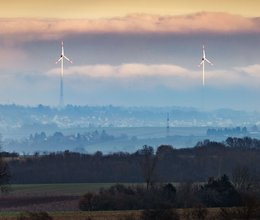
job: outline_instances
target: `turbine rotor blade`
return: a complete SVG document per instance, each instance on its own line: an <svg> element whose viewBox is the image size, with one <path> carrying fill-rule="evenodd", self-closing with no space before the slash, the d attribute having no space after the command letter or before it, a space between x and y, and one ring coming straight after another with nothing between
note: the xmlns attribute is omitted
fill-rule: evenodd
<svg viewBox="0 0 260 220"><path fill-rule="evenodd" d="M212 65L214 64L212 63L206 58L205 57L205 61Z"/></svg>
<svg viewBox="0 0 260 220"><path fill-rule="evenodd" d="M200 67L204 62L204 60L202 60L200 64L198 66Z"/></svg>
<svg viewBox="0 0 260 220"><path fill-rule="evenodd" d="M64 55L64 52L63 41L61 42L62 48L62 55Z"/></svg>
<svg viewBox="0 0 260 220"><path fill-rule="evenodd" d="M61 61L63 57L61 56L56 62L56 64L60 62Z"/></svg>
<svg viewBox="0 0 260 220"><path fill-rule="evenodd" d="M71 63L73 63L69 58L64 55L63 56L64 58Z"/></svg>

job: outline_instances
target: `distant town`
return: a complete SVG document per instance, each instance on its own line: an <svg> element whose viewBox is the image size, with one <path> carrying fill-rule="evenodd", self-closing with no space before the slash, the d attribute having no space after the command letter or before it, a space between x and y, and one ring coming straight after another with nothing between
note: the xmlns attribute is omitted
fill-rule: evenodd
<svg viewBox="0 0 260 220"><path fill-rule="evenodd" d="M222 109L202 112L194 108L180 107L137 107L103 106L78 106L68 105L61 109L48 106L40 105L33 107L27 106L14 105L0 105L0 132L2 135L3 149L9 151L15 151L21 153L48 152L52 150L69 150L79 152L93 152L100 150L103 152L109 152L122 151L133 152L145 144L156 146L162 143L166 144L170 144L177 148L186 147L193 147L197 142L207 139L218 141L224 141L228 136L237 137L242 137L247 136L259 139L260 135L258 128L260 121L260 116L254 112L239 111L228 109Z"/></svg>

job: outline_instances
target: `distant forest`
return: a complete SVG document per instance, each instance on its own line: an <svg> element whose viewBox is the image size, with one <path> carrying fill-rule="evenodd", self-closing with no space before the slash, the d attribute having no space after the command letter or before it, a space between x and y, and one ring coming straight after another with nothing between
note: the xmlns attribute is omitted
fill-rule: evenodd
<svg viewBox="0 0 260 220"><path fill-rule="evenodd" d="M79 133L71 135L65 135L61 132L55 132L51 135L47 135L43 132L32 134L28 137L20 140L8 139L3 142L5 149L11 149L15 147L17 149L30 149L33 151L38 151L38 149L42 149L42 151L58 151L68 149L73 149L72 151L83 153L89 144L102 143L106 141L121 140L135 140L138 138L134 136L129 138L126 134L121 134L117 136L112 135L108 134L104 129L101 131L95 130L92 132Z"/></svg>
<svg viewBox="0 0 260 220"><path fill-rule="evenodd" d="M2 156L8 162L11 173L11 183L65 183L98 182L126 182L130 183L143 182L150 184L154 182L186 182L190 181L197 182L204 182L211 178L217 178L225 174L232 177L235 171L239 168L246 169L248 173L255 181L259 181L260 177L260 140L254 139L248 137L242 138L235 138L229 137L223 142L215 142L207 140L200 142L193 148L181 149L175 149L171 146L167 145L162 145L155 149L149 146L144 146L139 150L133 153L117 152L118 153L104 154L99 151L93 154L84 154L67 151L42 154L36 153L33 155L20 155L16 153L1 152Z"/></svg>
<svg viewBox="0 0 260 220"><path fill-rule="evenodd" d="M248 131L246 127L240 128L241 127L236 127L234 128L217 128L219 129L212 128L207 130L207 135L210 136L236 136L241 135L245 136L248 135ZM257 129L256 125L255 127L254 125L254 129Z"/></svg>
<svg viewBox="0 0 260 220"><path fill-rule="evenodd" d="M56 131L52 134L46 134L46 132L37 132L29 135L29 137L16 140L11 138L3 140L3 145L5 149L15 149L20 151L18 152L34 152L38 151L43 152L49 152L69 150L75 152L84 153L89 152L93 153L96 149L91 146L92 145L97 144L101 146L109 142L120 142L122 146L129 146L123 148L129 152L133 152L131 144L136 146L139 139L141 142L144 137L139 137L136 135L125 133L112 134L104 129L95 129L91 131L79 132L72 134L67 134L60 131ZM229 136L244 137L249 135L248 129L245 127L237 127L233 128L208 128L204 138L217 139L217 138L221 139ZM162 138L170 140L172 142L174 141L180 149L179 145L191 145L201 139L201 136L189 135L190 136L180 135L167 135L166 130L161 129L161 133L164 130ZM108 151L113 151L113 144L111 144L110 148L107 148ZM258 130L257 125L253 129ZM157 139L151 135L150 140L153 138Z"/></svg>

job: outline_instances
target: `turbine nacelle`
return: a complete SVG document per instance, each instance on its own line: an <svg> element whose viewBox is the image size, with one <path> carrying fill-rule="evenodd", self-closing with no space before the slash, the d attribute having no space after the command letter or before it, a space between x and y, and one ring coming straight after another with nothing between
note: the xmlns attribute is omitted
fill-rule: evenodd
<svg viewBox="0 0 260 220"><path fill-rule="evenodd" d="M56 62L56 64L60 62L60 61L65 59L71 63L73 63L69 58L65 56L64 52L63 41L61 43L62 47L62 51L60 57Z"/></svg>
<svg viewBox="0 0 260 220"><path fill-rule="evenodd" d="M204 44L203 47L202 54L203 52L202 56L202 60L200 64L198 65L200 68L201 64L203 68L202 69L203 76L202 77L203 87L205 84L205 61L211 65L213 65L213 63L206 58L205 48Z"/></svg>

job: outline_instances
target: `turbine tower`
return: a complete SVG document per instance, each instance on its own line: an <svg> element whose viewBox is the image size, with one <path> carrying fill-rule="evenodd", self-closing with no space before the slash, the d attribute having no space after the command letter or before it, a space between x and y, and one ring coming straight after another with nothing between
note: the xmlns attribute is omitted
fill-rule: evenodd
<svg viewBox="0 0 260 220"><path fill-rule="evenodd" d="M199 68L202 64L202 74L203 74L202 79L203 87L205 84L205 61L210 64L213 65L206 57L205 52L205 48L203 44L203 54L201 63L199 64Z"/></svg>
<svg viewBox="0 0 260 220"><path fill-rule="evenodd" d="M170 130L170 122L169 113L167 113L167 121L166 128L167 136L169 136Z"/></svg>
<svg viewBox="0 0 260 220"><path fill-rule="evenodd" d="M69 58L65 56L64 52L63 41L61 43L62 49L60 57L57 61L56 64L60 62L61 62L61 66L60 81L60 94L59 107L62 108L64 107L64 101L63 86L63 75L64 69L63 71L64 67L64 59L65 59L71 63L73 62L69 59Z"/></svg>

